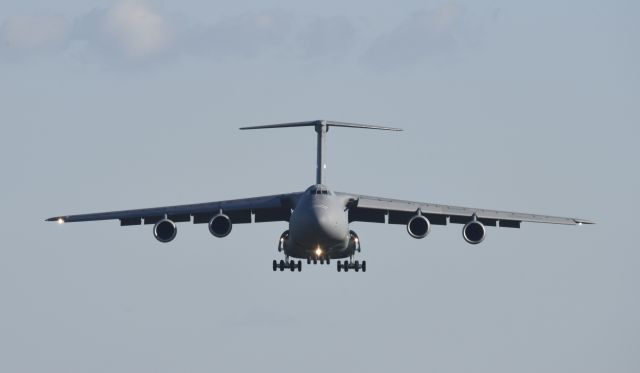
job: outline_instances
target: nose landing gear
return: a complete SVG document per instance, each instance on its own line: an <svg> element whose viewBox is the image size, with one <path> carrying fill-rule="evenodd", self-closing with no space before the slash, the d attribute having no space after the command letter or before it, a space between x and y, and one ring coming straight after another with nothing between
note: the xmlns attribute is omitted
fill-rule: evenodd
<svg viewBox="0 0 640 373"><path fill-rule="evenodd" d="M324 265L326 263L328 266L330 263L330 258L327 256L313 256L307 258L307 264L309 265L313 262L314 266L318 264L318 262L322 265Z"/></svg>

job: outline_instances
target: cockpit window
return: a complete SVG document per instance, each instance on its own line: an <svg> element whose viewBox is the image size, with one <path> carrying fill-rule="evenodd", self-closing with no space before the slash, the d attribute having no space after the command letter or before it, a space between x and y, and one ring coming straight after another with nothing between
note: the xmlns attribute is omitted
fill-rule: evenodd
<svg viewBox="0 0 640 373"><path fill-rule="evenodd" d="M310 194L321 195L331 195L331 192L323 186L313 186L309 188L308 188L307 192Z"/></svg>

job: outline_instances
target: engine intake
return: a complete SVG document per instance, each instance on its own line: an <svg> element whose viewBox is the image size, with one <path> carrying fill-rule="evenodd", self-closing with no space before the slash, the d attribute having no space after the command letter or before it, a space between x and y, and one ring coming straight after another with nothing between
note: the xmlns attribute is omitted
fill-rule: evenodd
<svg viewBox="0 0 640 373"><path fill-rule="evenodd" d="M477 244L481 243L484 239L486 234L486 230L483 224L477 220L473 220L464 225L462 233L463 233L463 237L466 242L472 244Z"/></svg>
<svg viewBox="0 0 640 373"><path fill-rule="evenodd" d="M424 216L419 214L412 217L407 224L407 230L411 237L418 239L421 239L426 237L430 231L431 227L431 222Z"/></svg>
<svg viewBox="0 0 640 373"><path fill-rule="evenodd" d="M176 237L177 231L177 227L175 223L171 220L164 218L156 223L153 230L154 236L158 241L165 243L172 241Z"/></svg>
<svg viewBox="0 0 640 373"><path fill-rule="evenodd" d="M219 238L225 237L231 233L232 227L232 222L228 216L220 213L211 218L208 224L209 230L212 235Z"/></svg>

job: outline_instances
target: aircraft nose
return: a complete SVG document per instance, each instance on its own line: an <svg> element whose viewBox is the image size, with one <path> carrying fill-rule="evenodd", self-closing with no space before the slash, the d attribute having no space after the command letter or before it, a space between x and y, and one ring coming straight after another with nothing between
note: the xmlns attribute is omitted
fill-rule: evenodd
<svg viewBox="0 0 640 373"><path fill-rule="evenodd" d="M327 207L322 205L313 205L313 212L317 225L320 234L326 238L331 241L337 241L343 239L344 235L341 231L340 227L337 221L333 218L329 212Z"/></svg>

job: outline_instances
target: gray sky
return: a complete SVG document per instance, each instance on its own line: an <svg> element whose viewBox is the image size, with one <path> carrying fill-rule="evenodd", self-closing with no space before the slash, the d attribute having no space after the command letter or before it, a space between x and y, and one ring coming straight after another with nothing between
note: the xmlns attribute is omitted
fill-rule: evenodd
<svg viewBox="0 0 640 373"><path fill-rule="evenodd" d="M640 311L636 212L639 206L640 5L635 1L441 2L326 1L310 3L295 1L116 1L35 1L0 2L0 161L2 166L0 276L0 372L192 372L276 370L282 371L589 372L637 372L640 368ZM403 127L403 134L335 129L329 135L328 184L336 190L431 202L591 218L597 226L571 227L526 224L519 230L489 228L486 242L474 247L463 242L459 226L435 227L425 240L412 240L403 227L355 223L369 268L366 274L336 273L335 267L305 267L302 273L272 273L271 264L284 223L236 225L228 239L214 239L203 225L181 224L175 242L158 244L149 226L120 228L116 222L56 225L42 222L51 215L209 201L303 190L315 180L315 133L302 129L240 133L238 126L318 118Z"/></svg>

